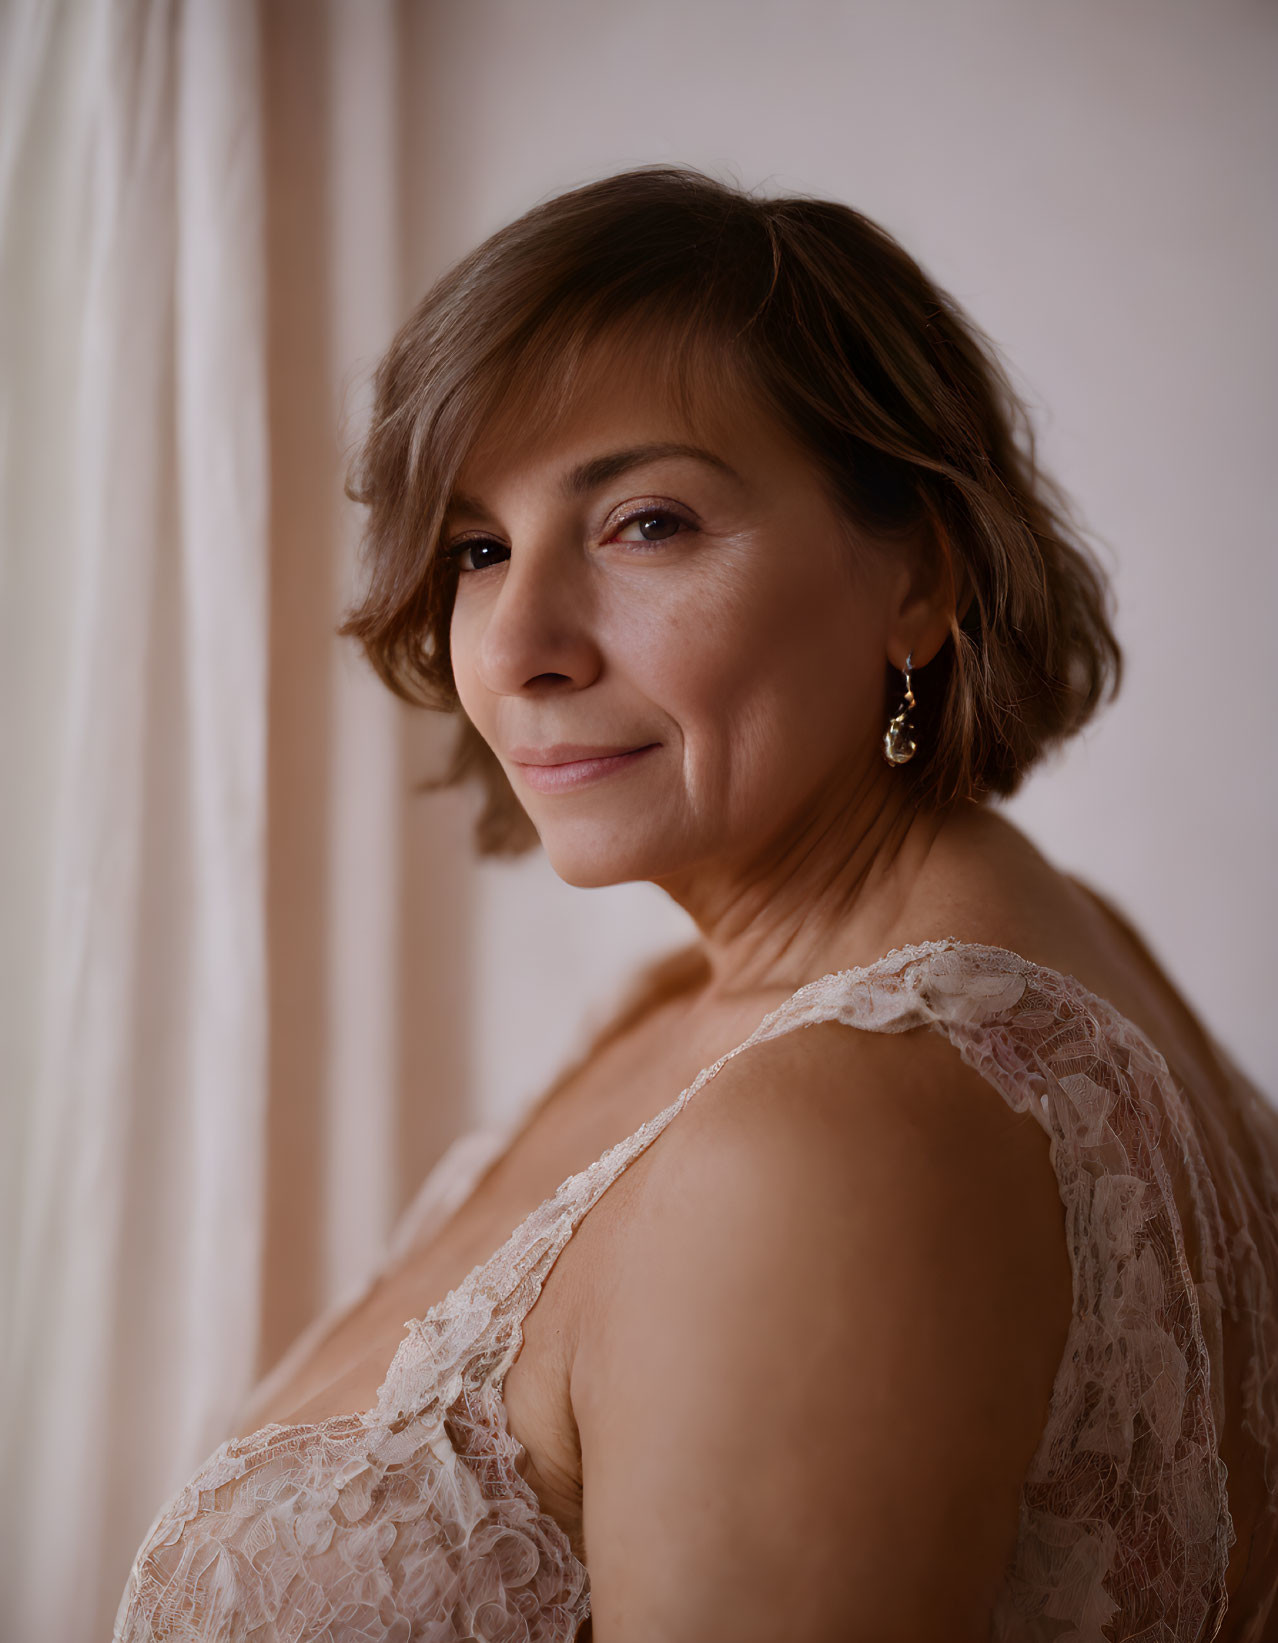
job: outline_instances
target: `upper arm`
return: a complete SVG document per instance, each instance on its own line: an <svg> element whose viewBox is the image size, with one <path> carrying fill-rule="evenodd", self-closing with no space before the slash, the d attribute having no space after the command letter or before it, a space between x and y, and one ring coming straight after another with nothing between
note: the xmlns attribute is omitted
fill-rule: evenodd
<svg viewBox="0 0 1278 1643"><path fill-rule="evenodd" d="M835 1640L984 1636L994 1592L1014 1542L1019 1486L1040 1434L1072 1302L1060 1202L1043 1132L1018 1114L933 1031L878 1036L824 1023L757 1047L727 1064L633 1169L644 1168L572 1366L572 1399L582 1446L584 1529L596 1643L702 1643L706 1638Z"/></svg>

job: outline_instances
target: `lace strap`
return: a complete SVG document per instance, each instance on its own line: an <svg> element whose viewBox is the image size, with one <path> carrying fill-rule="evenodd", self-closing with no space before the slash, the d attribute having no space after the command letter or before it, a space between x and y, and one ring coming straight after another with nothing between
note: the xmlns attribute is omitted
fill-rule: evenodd
<svg viewBox="0 0 1278 1643"><path fill-rule="evenodd" d="M726 1063L749 1048L805 1026L835 1020L876 1031L904 1031L932 1020L932 1012L911 978L931 956L960 945L947 938L893 950L871 965L830 973L802 986L767 1015L747 1038L700 1071L676 1099L578 1174L571 1176L512 1234L509 1263L504 1262L516 1286L521 1278L516 1268L546 1273L582 1219L617 1178L640 1156ZM981 1013L996 1005L1005 986L979 988Z"/></svg>
<svg viewBox="0 0 1278 1643"><path fill-rule="evenodd" d="M673 1102L579 1173L568 1178L516 1228L502 1248L470 1274L456 1293L411 1327L427 1349L425 1356L413 1353L413 1378L422 1386L452 1369L451 1392L456 1396L464 1381L498 1388L521 1347L523 1321L538 1298L550 1269L587 1213L631 1163L644 1152L727 1062L754 1045L817 1022L837 1020L882 1031L906 1030L924 1020L912 991L894 980L893 969L954 945L947 940L892 951L873 966L831 973L801 987L766 1016L747 1038L704 1068ZM384 1388L384 1401L412 1408L415 1400L402 1375L391 1374Z"/></svg>
<svg viewBox="0 0 1278 1643"><path fill-rule="evenodd" d="M831 973L803 986L768 1014L747 1038L699 1071L695 1079L666 1107L576 1175L569 1177L513 1234L508 1267L513 1287L518 1287L524 1274L538 1273L543 1278L583 1218L627 1167L642 1154L726 1063L753 1046L806 1026L833 1019L882 1031L906 1030L925 1019L908 988L892 989L873 967ZM950 945L939 942L926 944L929 950ZM875 986L866 985L871 972L876 972Z"/></svg>
<svg viewBox="0 0 1278 1643"><path fill-rule="evenodd" d="M727 1062L756 1044L831 1019L877 1032L903 1031L933 1021L934 1012L919 987L933 959L963 945L949 938L893 949L871 965L830 973L802 986L765 1017L747 1038L703 1069L678 1097L586 1168L567 1179L516 1227L504 1244L420 1319L412 1320L378 1395L377 1418L399 1425L428 1398L447 1404L466 1384L500 1386L521 1345L523 1320L538 1298L552 1266L587 1213L631 1163L643 1153ZM975 1019L1011 998L1007 977L977 976L964 1005Z"/></svg>
<svg viewBox="0 0 1278 1643"><path fill-rule="evenodd" d="M1023 1485L1017 1550L1000 1595L992 1635L999 1643L1056 1636L1043 1623L1086 1611L1114 1624L1116 1634L1172 1643L1165 1617L1177 1617L1176 1636L1213 1637L1225 1607L1225 1574L1235 1535L1218 1444L1223 1408L1220 1319L1222 1272L1228 1268L1225 1227L1191 1114L1164 1058L1139 1028L1075 980L1001 949L966 946L923 967L908 978L923 1014L1016 1110L1030 1110L1048 1136L1064 1211L1075 1298L1074 1313L1045 1428ZM1171 1171L1183 1175L1190 1191L1183 1223Z"/></svg>
<svg viewBox="0 0 1278 1643"><path fill-rule="evenodd" d="M530 1307L553 1263L588 1212L633 1161L649 1148L698 1092L730 1060L751 1045L799 1023L771 1024L771 1017L746 1040L703 1069L671 1104L644 1122L638 1130L611 1147L584 1170L562 1182L559 1188L520 1225L507 1248L509 1259L502 1262L502 1274L508 1281L502 1293L511 1297L517 1290L525 1312ZM536 1286L530 1294L528 1284L530 1278Z"/></svg>

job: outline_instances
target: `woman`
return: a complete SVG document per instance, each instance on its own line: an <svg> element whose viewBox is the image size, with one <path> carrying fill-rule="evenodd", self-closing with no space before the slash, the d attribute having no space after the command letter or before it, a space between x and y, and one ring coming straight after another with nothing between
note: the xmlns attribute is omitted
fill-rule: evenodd
<svg viewBox="0 0 1278 1643"><path fill-rule="evenodd" d="M394 691L460 717L452 779L481 778L480 849L511 852L538 840L569 884L658 883L695 919L700 940L647 975L622 1013L497 1149L471 1137L436 1168L361 1300L306 1332L142 1546L120 1609L116 1638L749 1640L1260 1639L1278 1636L1274 1468L1278 1453L1278 1119L1194 1018L1130 924L989 807L1116 688L1120 662L1101 575L1034 459L1027 424L987 344L891 238L846 206L800 198L761 201L682 168L626 172L544 203L482 245L429 293L383 360L356 494L369 508L369 591L345 624Z"/></svg>

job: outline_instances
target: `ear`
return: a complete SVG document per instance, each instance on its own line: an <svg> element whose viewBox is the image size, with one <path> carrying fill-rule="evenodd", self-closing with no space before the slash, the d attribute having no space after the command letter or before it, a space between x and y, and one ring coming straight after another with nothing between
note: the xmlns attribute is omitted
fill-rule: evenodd
<svg viewBox="0 0 1278 1643"><path fill-rule="evenodd" d="M888 660L900 671L909 656L913 668L925 666L940 651L947 637L954 632L974 593L961 560L954 552L945 526L928 504L928 518L910 542L903 559L899 598L888 643Z"/></svg>

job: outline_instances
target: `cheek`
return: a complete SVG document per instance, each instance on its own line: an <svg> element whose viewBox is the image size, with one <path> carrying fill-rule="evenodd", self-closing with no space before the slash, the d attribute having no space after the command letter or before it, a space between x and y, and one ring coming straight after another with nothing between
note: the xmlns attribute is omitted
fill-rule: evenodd
<svg viewBox="0 0 1278 1643"><path fill-rule="evenodd" d="M734 792L747 805L763 794L820 778L866 740L875 717L884 641L873 600L852 586L844 570L807 563L802 572L739 579L716 600L690 607L663 634L665 678L678 683L677 707L673 690L669 704L681 720L696 785L700 791Z"/></svg>
<svg viewBox="0 0 1278 1643"><path fill-rule="evenodd" d="M784 548L758 557L737 576L683 612L664 641L672 655L683 655L685 666L696 663L712 694L722 699L724 691L713 692L710 681L753 694L759 688L773 698L813 702L831 694L844 698L863 674L875 641L874 603L852 585L847 573L817 551L786 553Z"/></svg>
<svg viewBox="0 0 1278 1643"><path fill-rule="evenodd" d="M764 637L755 603L744 593L743 579L730 565L671 578L661 585L655 576L646 588L639 583L614 605L602 636L604 652L620 665L640 691L677 725L685 743L702 740L704 730L733 717L757 667L756 649Z"/></svg>

